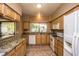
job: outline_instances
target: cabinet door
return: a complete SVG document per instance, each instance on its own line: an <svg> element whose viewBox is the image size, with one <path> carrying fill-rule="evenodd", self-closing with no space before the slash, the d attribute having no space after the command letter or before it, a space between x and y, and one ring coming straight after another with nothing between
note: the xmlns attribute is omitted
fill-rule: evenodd
<svg viewBox="0 0 79 59"><path fill-rule="evenodd" d="M23 22L23 28L25 29L29 29L29 23L27 22Z"/></svg>
<svg viewBox="0 0 79 59"><path fill-rule="evenodd" d="M16 21L20 21L20 15L16 13L15 14L15 19Z"/></svg>
<svg viewBox="0 0 79 59"><path fill-rule="evenodd" d="M23 47L22 45L23 48L22 49L23 53L22 54L23 56L26 55L26 40L23 41Z"/></svg>
<svg viewBox="0 0 79 59"><path fill-rule="evenodd" d="M16 56L16 52L15 49L11 51L5 56Z"/></svg>
<svg viewBox="0 0 79 59"><path fill-rule="evenodd" d="M0 3L0 14L2 14L2 5L4 4Z"/></svg>
<svg viewBox="0 0 79 59"><path fill-rule="evenodd" d="M50 44L50 36L51 35L47 34L47 44Z"/></svg>
<svg viewBox="0 0 79 59"><path fill-rule="evenodd" d="M54 51L56 54L56 56L58 51L56 50L58 49L57 46L57 38L55 38L54 43Z"/></svg>
<svg viewBox="0 0 79 59"><path fill-rule="evenodd" d="M63 41L61 42L60 40L64 39L59 37L58 37L57 45L58 51L58 56L63 56Z"/></svg>
<svg viewBox="0 0 79 59"><path fill-rule="evenodd" d="M60 23L59 27L60 29L64 29L64 17L63 16L59 18L59 25Z"/></svg>
<svg viewBox="0 0 79 59"><path fill-rule="evenodd" d="M22 43L20 43L16 48L16 55L18 56L22 56Z"/></svg>
<svg viewBox="0 0 79 59"><path fill-rule="evenodd" d="M39 34L37 35L36 36L36 43L37 45L41 45L41 35Z"/></svg>
<svg viewBox="0 0 79 59"><path fill-rule="evenodd" d="M13 22L15 17L15 12L10 8L8 6L4 5L5 10L4 11L4 16L7 18L12 20Z"/></svg>
<svg viewBox="0 0 79 59"><path fill-rule="evenodd" d="M42 44L46 44L47 42L46 34L42 34L42 38L41 36L42 40Z"/></svg>

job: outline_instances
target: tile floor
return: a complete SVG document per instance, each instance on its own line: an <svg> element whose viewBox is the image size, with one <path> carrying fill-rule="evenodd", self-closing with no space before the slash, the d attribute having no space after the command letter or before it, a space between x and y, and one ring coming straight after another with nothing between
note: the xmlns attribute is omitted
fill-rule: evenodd
<svg viewBox="0 0 79 59"><path fill-rule="evenodd" d="M27 50L27 56L55 56L54 52L53 52L49 46L29 46Z"/></svg>

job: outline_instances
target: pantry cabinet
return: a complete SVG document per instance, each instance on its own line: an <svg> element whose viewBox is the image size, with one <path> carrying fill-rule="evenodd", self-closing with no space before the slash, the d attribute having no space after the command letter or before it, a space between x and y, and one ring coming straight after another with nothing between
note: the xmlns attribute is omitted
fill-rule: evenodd
<svg viewBox="0 0 79 59"><path fill-rule="evenodd" d="M14 21L15 16L15 12L9 7L6 5L4 5L4 17L10 19L12 21Z"/></svg>

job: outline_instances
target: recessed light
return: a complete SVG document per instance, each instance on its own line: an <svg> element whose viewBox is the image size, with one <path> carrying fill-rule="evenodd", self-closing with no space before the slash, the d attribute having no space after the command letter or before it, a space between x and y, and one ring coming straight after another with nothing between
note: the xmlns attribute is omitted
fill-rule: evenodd
<svg viewBox="0 0 79 59"><path fill-rule="evenodd" d="M37 8L41 8L42 7L41 4L37 4Z"/></svg>

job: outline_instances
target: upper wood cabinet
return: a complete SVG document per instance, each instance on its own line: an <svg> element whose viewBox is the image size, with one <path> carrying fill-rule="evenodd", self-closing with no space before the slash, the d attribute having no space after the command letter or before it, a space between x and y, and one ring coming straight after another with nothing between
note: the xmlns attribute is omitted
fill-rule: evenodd
<svg viewBox="0 0 79 59"><path fill-rule="evenodd" d="M9 7L6 5L4 5L4 9L5 7L4 12L4 17L5 17L12 20L13 22L15 17L15 12Z"/></svg>
<svg viewBox="0 0 79 59"><path fill-rule="evenodd" d="M20 15L16 13L15 14L15 21L20 21Z"/></svg>
<svg viewBox="0 0 79 59"><path fill-rule="evenodd" d="M24 23L23 21L23 29L29 29L29 23L25 21Z"/></svg>
<svg viewBox="0 0 79 59"><path fill-rule="evenodd" d="M64 17L62 17L64 16L60 17L51 23L54 24L51 26L55 29L59 29L57 28L61 29L64 29Z"/></svg>
<svg viewBox="0 0 79 59"><path fill-rule="evenodd" d="M0 4L0 14L2 14L2 10L4 10L2 8L3 4L1 2Z"/></svg>

